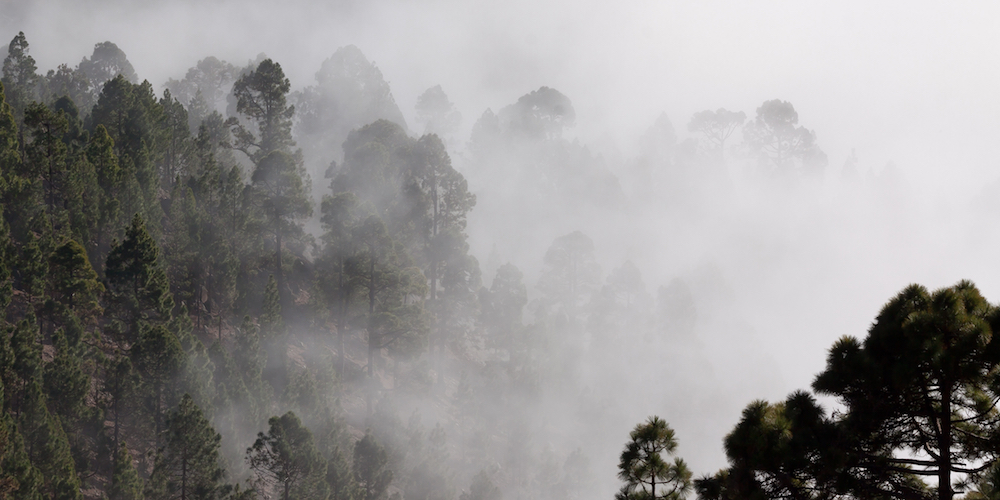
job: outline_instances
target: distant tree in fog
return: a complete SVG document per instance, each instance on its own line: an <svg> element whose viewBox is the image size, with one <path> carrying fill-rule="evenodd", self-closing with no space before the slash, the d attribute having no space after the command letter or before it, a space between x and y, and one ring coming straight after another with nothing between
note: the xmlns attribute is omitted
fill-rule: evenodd
<svg viewBox="0 0 1000 500"><path fill-rule="evenodd" d="M658 291L657 300L658 306L658 320L660 328L669 336L675 338L688 338L692 334L697 318L697 310L693 295L690 288L684 280L675 277L667 286L661 286Z"/></svg>
<svg viewBox="0 0 1000 500"><path fill-rule="evenodd" d="M755 120L743 128L744 141L749 154L757 159L759 167L766 172L774 172L781 174L796 172L807 174L820 174L827 163L826 155L817 146L815 133L801 126L796 126L798 122L798 115L791 103L775 99L765 102L758 108Z"/></svg>
<svg viewBox="0 0 1000 500"><path fill-rule="evenodd" d="M469 491L463 491L458 500L502 500L503 496L502 491L495 485L486 471L481 471L473 477L470 486Z"/></svg>
<svg viewBox="0 0 1000 500"><path fill-rule="evenodd" d="M36 72L37 68L34 59L29 53L29 45L23 32L19 32L10 42L7 55L3 62L2 77L0 81L3 85L7 100L13 109L14 115L20 122L23 118L23 113L28 104L39 99L39 89L40 77Z"/></svg>
<svg viewBox="0 0 1000 500"><path fill-rule="evenodd" d="M665 421L656 416L652 416L644 423L639 423L630 434L631 441L628 442L620 457L618 478L626 483L615 496L616 500L656 500L660 499L673 500L684 498L691 487L691 473L684 461L679 457L670 462L665 459L664 454L668 457L676 453L677 443L674 432Z"/></svg>
<svg viewBox="0 0 1000 500"><path fill-rule="evenodd" d="M723 108L714 111L708 110L699 112L694 115L688 125L688 131L699 133L708 141L712 150L717 151L724 156L726 140L734 133L736 129L742 127L746 119L746 115L743 111L737 112L729 111Z"/></svg>
<svg viewBox="0 0 1000 500"><path fill-rule="evenodd" d="M227 97L231 91L235 82L240 75L238 70L234 65L213 57L207 57L197 62L195 66L189 69L182 80L170 79L163 86L188 108L189 113L193 119L190 124L192 133L196 133L202 119L213 111L224 113L227 107Z"/></svg>
<svg viewBox="0 0 1000 500"><path fill-rule="evenodd" d="M91 87L90 93L96 95L101 92L105 83L119 75L123 76L129 83L138 84L138 78L132 65L128 60L126 54L115 44L109 41L105 41L95 45L91 58L83 57L77 68L86 75Z"/></svg>
<svg viewBox="0 0 1000 500"><path fill-rule="evenodd" d="M566 96L557 90L544 86L519 98L517 102L501 109L498 115L501 123L513 133L536 139L553 138L561 138L564 128L575 125L576 114L571 102Z"/></svg>
<svg viewBox="0 0 1000 500"><path fill-rule="evenodd" d="M439 84L428 89L418 97L416 107L417 120L425 126L424 134L437 134L443 137L448 137L458 126L462 118L461 114L455 107Z"/></svg>
<svg viewBox="0 0 1000 500"><path fill-rule="evenodd" d="M544 268L537 287L542 294L545 305L554 313L568 315L571 320L600 283L601 270L595 259L593 241L579 230L555 239L544 256Z"/></svg>
<svg viewBox="0 0 1000 500"><path fill-rule="evenodd" d="M515 337L523 326L522 322L523 310L528 301L526 288L523 282L523 274L517 267L510 263L506 263L499 268L488 292L483 299L482 314L483 320L489 333L490 345L497 348L507 350L513 359L513 351L515 347Z"/></svg>

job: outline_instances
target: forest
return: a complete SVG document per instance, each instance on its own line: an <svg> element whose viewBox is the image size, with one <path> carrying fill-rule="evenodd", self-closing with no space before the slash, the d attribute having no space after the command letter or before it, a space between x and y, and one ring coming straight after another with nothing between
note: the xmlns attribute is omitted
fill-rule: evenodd
<svg viewBox="0 0 1000 500"><path fill-rule="evenodd" d="M40 73L23 32L7 46L0 97L0 498L437 500L566 499L607 496L602 477L617 475L616 499L903 499L1000 498L1000 337L1000 313L969 280L935 290L912 284L887 301L865 335L837 339L810 388L773 403L740 388L742 414L721 412L723 391L710 389L704 317L726 309L728 288L718 268L703 265L692 278L675 277L650 294L640 268L629 258L604 273L597 244L629 231L621 225L596 241L578 227L606 212L629 218L654 200L666 199L665 224L717 214L716 201L736 196L727 165L738 159L771 189L812 196L830 162L789 101L766 100L753 115L724 109L697 112L685 125L690 138L682 140L665 114L639 139L641 153L615 171L606 158L563 134L577 119L569 97L544 85L500 109L481 113L467 137L459 137L461 114L439 84L417 98L416 123L408 125L379 69L355 46L340 47L318 68L313 85L293 87L280 63L263 54L241 66L208 56L155 92L114 42L97 43L90 57ZM722 470L695 470L684 461L689 441L671 427L672 415L697 416L728 421ZM623 403L651 386L665 388L675 406L628 424L634 431L617 434ZM894 201L901 198L892 168L865 178L852 154L843 167L842 179ZM669 352L651 371L607 367L606 359L640 359L643 352ZM721 323L742 336L741 355L754 356L753 334L738 322ZM477 254L470 240L487 232L494 237L490 254ZM744 378L749 387L769 376L767 366ZM543 253L521 242L551 241ZM717 301L695 300L707 288Z"/></svg>

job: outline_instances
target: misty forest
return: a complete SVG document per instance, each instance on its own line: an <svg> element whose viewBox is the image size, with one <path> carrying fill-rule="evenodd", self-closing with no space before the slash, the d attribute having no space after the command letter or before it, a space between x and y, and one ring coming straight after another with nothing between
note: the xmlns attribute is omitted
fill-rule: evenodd
<svg viewBox="0 0 1000 500"><path fill-rule="evenodd" d="M893 283L893 292L839 281L822 296L791 286L775 300L773 280L792 261L803 282L829 280L823 268L840 266L832 247L849 244L855 231L904 246L921 244L921 225L900 166L873 167L856 153L836 158L824 152L822 136L791 102L775 97L743 111L712 106L687 117L656 112L628 150L614 150L572 134L582 113L566 93L538 85L491 109L459 110L443 85L431 85L402 110L381 70L355 45L333 48L309 81L292 81L287 64L264 54L240 62L205 56L163 83L143 80L118 44L101 41L79 63L39 69L25 32L9 41L0 83L0 499L528 500L533 499L1000 499L1000 343L1000 312L971 281L951 280L947 286ZM795 313L807 299L824 302L850 292L864 299L867 325ZM780 360L809 360L808 373L785 386ZM796 332L776 341L761 333L769 324ZM836 329L819 347L803 337ZM803 254L827 260L806 266Z"/></svg>

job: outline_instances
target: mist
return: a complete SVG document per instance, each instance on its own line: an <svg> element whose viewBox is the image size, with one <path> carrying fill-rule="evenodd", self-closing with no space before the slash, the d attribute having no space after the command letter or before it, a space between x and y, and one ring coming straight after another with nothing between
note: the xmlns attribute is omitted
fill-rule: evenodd
<svg viewBox="0 0 1000 500"><path fill-rule="evenodd" d="M912 282L935 290L969 278L991 301L1000 299L994 220L1000 213L996 136L1000 138L1000 36L994 26L1000 6L969 3L899 7L858 2L758 3L571 2L399 1L271 2L209 1L148 2L0 0L0 36L26 34L40 73L89 57L94 45L109 39L126 53L140 80L148 80L161 96L166 84L211 55L241 69L262 54L280 63L295 93L317 85L317 70L342 47L354 45L380 70L412 138L426 132L417 110L419 95L439 84L462 117L455 128L441 135L455 169L464 176L477 203L468 216L468 253L477 259L486 290L506 262L520 268L527 289L526 326L542 316L546 253L558 238L580 232L592 241L596 278L589 293L596 297L613 272L630 262L639 271L649 318L640 328L614 316L604 330L581 323L547 330L546 344L538 348L553 371L535 401L505 408L473 408L458 416L431 398L402 397L392 402L400 419L416 415L427 430L441 423L449 433L449 454L467 468L456 468L456 487L464 491L482 463L501 463L509 449L491 442L469 444L481 429L524 428L530 442L522 444L537 461L563 464L578 448L587 458L595 482L581 498L610 498L619 487L615 464L631 429L649 415L660 415L678 432L679 452L698 476L727 466L722 441L751 400L781 400L792 391L807 388L824 366L828 348L843 335L863 336L887 299ZM746 125L729 137L718 161L699 154L706 138L687 127L696 112L721 109L744 112L749 125L764 102L777 99L791 104L827 159L817 174L763 172L742 147ZM570 101L576 117L542 139L518 139L484 153L473 136L487 109L507 133L503 111L542 87L556 90ZM343 166L346 130L336 138L295 136L304 151L316 213L331 181L323 175L332 161ZM476 346L469 357L446 366L445 393L491 390L487 346ZM662 327L664 307L680 293L694 307L684 326ZM358 436L368 424L351 410L360 406L360 391L344 390L347 420ZM513 471L492 471L506 498L520 498ZM321 235L318 214L305 227L318 239ZM595 308L589 296L576 305L584 316ZM302 328L303 351L318 332Z"/></svg>

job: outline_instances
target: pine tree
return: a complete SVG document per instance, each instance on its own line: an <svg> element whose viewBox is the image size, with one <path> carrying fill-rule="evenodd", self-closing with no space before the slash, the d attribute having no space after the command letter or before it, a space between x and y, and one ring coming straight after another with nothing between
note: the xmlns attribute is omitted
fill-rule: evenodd
<svg viewBox="0 0 1000 500"><path fill-rule="evenodd" d="M142 377L142 406L146 417L152 421L154 431L152 435L156 443L161 443L161 433L164 428L167 409L175 405L179 399L177 383L187 362L184 351L175 334L169 331L165 326L159 325L144 328L139 341L134 347L131 354L137 371Z"/></svg>
<svg viewBox="0 0 1000 500"><path fill-rule="evenodd" d="M284 500L303 497L318 498L326 498L326 488L323 480L326 470L325 462L315 446L312 435L293 412L289 412L280 417L272 417L269 421L269 430L267 434L259 433L256 441L246 452L247 463L256 476L258 486L267 494L272 494Z"/></svg>
<svg viewBox="0 0 1000 500"><path fill-rule="evenodd" d="M6 391L8 409L13 415L21 416L32 382L40 380L42 372L42 350L38 339L39 331L33 315L29 315L17 323L10 337L10 350L11 358L9 366L9 370L5 370L3 384Z"/></svg>
<svg viewBox="0 0 1000 500"><path fill-rule="evenodd" d="M250 425L258 425L263 422L269 407L272 392L263 377L266 355L261 352L261 344L259 330L247 315L237 330L236 335L236 346L234 352L234 363L249 397L245 404L250 408L242 414L247 415Z"/></svg>
<svg viewBox="0 0 1000 500"><path fill-rule="evenodd" d="M111 484L108 490L108 496L109 500L143 500L143 484L141 479L133 464L132 456L124 442L117 450L114 455L113 470L113 474L111 478Z"/></svg>
<svg viewBox="0 0 1000 500"><path fill-rule="evenodd" d="M256 129L255 133L243 125L233 122L233 133L236 139L235 147L249 156L254 163L258 164L265 157L275 151L289 151L294 145L291 135L291 121L295 111L294 106L288 106L286 97L290 89L290 82L285 76L279 64L269 59L265 59L252 71L239 78L234 84L232 92L237 101L236 111L251 120Z"/></svg>
<svg viewBox="0 0 1000 500"><path fill-rule="evenodd" d="M384 448L378 444L369 431L364 437L355 444L353 455L353 467L355 480L361 491L360 500L381 500L385 498L386 492L393 479L393 471L388 468L388 457Z"/></svg>
<svg viewBox="0 0 1000 500"><path fill-rule="evenodd" d="M54 336L54 345L56 352L54 359L46 364L44 368L43 385L50 408L54 413L62 418L65 423L77 422L85 417L86 407L85 399L90 389L90 377L83 371L81 361L71 348L61 330L57 330Z"/></svg>
<svg viewBox="0 0 1000 500"><path fill-rule="evenodd" d="M97 214L94 231L95 235L93 247L89 249L92 257L97 256L99 262L103 262L110 247L110 241L118 232L119 221L122 213L119 198L122 188L122 174L114 148L114 142L104 125L98 125L93 132L86 148L87 161L94 169L97 184L100 190L97 194Z"/></svg>
<svg viewBox="0 0 1000 500"><path fill-rule="evenodd" d="M3 63L2 79L0 79L6 89L10 103L14 110L15 116L22 117L25 109L31 102L38 100L38 90L40 78L36 72L37 68L35 61L29 54L29 45L22 30L12 39L8 47L8 53Z"/></svg>
<svg viewBox="0 0 1000 500"><path fill-rule="evenodd" d="M150 481L152 488L147 497L151 499L168 499L179 498L183 500L212 499L217 495L224 472L219 462L219 456L221 436L217 433L190 396L185 394L176 408L167 419L165 432L164 445L159 451Z"/></svg>
<svg viewBox="0 0 1000 500"><path fill-rule="evenodd" d="M14 420L8 412L0 416L0 499L5 500L11 498L37 500L43 498L40 491L42 480L41 473L31 462L25 450L25 444ZM0 400L4 400L3 385L0 383Z"/></svg>
<svg viewBox="0 0 1000 500"><path fill-rule="evenodd" d="M67 199L69 178L68 173L68 149L63 139L68 131L69 124L64 112L55 113L42 103L32 103L25 108L24 129L26 138L25 153L31 173L41 180L42 195L47 211L52 218L60 218L63 200Z"/></svg>
<svg viewBox="0 0 1000 500"><path fill-rule="evenodd" d="M114 331L117 340L124 349L128 349L138 340L141 324L162 324L169 320L173 302L165 273L160 264L158 246L147 231L142 217L136 214L121 243L114 244L108 256L105 271L109 286L109 302L108 311L117 323Z"/></svg>
<svg viewBox="0 0 1000 500"><path fill-rule="evenodd" d="M122 443L122 429L133 413L133 398L138 385L138 377L133 368L130 358L120 351L116 351L115 355L106 359L105 364L102 391L106 400L107 407L110 412L113 425L112 443L115 449Z"/></svg>
<svg viewBox="0 0 1000 500"><path fill-rule="evenodd" d="M104 288L90 262L84 247L72 239L56 248L49 258L49 269L48 298L45 308L48 313L50 324L63 325L69 322L68 316L73 315L85 325L90 326L94 325L102 311L98 300ZM72 345L80 339L73 339Z"/></svg>
<svg viewBox="0 0 1000 500"><path fill-rule="evenodd" d="M67 436L58 416L50 414L46 406L47 402L39 377L30 381L19 421L19 428L23 433L29 458L42 474L43 482L40 490L49 498L68 499L82 499L80 491L81 483L76 471Z"/></svg>
<svg viewBox="0 0 1000 500"><path fill-rule="evenodd" d="M652 416L644 423L638 424L630 434L631 439L620 456L619 477L625 484L616 496L617 500L647 499L651 500L664 499L671 500L682 499L691 487L691 473L682 459L676 458L672 464L664 460L662 454L673 455L676 449L677 443L672 429L660 417Z"/></svg>

